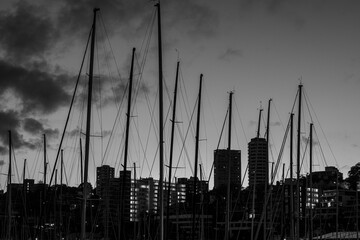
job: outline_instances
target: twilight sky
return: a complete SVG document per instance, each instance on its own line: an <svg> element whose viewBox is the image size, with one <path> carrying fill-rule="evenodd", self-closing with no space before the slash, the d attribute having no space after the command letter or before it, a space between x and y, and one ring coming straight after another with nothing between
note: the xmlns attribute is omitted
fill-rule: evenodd
<svg viewBox="0 0 360 240"><path fill-rule="evenodd" d="M261 134L264 135L268 101L271 97L274 103L271 112L271 162L276 161L300 80L304 85L306 100L303 105L302 135L304 160L302 173L308 172L306 142L309 132L309 123L313 121L315 128L314 170L323 170L326 165L338 167L346 177L348 169L357 163L360 149L359 109L360 97L360 64L359 1L320 0L316 1L270 0L162 0L162 11L164 75L165 89L164 93L165 139L166 163L169 158L170 128L170 106L173 96L176 62L180 60L181 70L174 161L179 167L174 177L191 176L193 167L196 112L188 128L197 97L200 73L204 75L200 138L200 160L205 178L209 178L211 165L228 105L228 91L234 91L232 148L242 150L243 174L247 163L247 142L256 135L259 107L264 107ZM3 0L0 4L0 105L0 173L6 174L8 167L8 129L12 131L17 170L13 175L16 183L21 175L23 160L27 159L27 177L42 180L42 134L47 136L47 155L50 169L54 168L54 160L92 22L94 6L101 9L97 25L98 32L96 52L91 158L89 172L91 182L95 184L95 167L105 163L116 167L117 176L123 160L127 89L132 47L136 47L135 85L131 125L129 166L137 165L137 177L158 177L157 132L158 127L157 92L157 26L153 22L155 11L154 2L145 0L59 1L19 1ZM78 185L80 181L79 151L79 137L84 141L85 113L86 71L83 70L79 89L64 144L64 158L68 184ZM288 141L282 159L288 170ZM6 175L0 175L0 190L6 186ZM227 129L219 147L227 147ZM88 69L88 54L83 67Z"/></svg>

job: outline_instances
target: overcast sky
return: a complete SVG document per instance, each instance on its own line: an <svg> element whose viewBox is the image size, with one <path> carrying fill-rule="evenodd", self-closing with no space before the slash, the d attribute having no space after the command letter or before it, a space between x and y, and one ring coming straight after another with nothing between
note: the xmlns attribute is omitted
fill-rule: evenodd
<svg viewBox="0 0 360 240"><path fill-rule="evenodd" d="M204 168L204 177L209 178L214 150L217 146L228 103L228 91L234 91L233 137L233 148L242 150L242 165L244 173L247 162L247 142L256 135L259 107L264 107L261 134L264 135L268 101L271 97L274 103L271 112L271 134L272 162L277 160L289 115L296 96L298 84L303 82L306 98L303 107L304 116L302 126L303 150L305 151L310 121L315 123L316 141L314 170L323 170L326 165L337 166L346 176L349 168L357 163L360 149L359 111L360 95L360 65L359 1L319 0L315 1L271 0L227 0L223 1L205 0L162 0L163 49L165 92L165 133L166 163L169 155L170 119L167 115L173 95L176 61L181 61L181 86L177 124L174 162L179 162L176 177L191 176L193 167L195 114L188 135L187 130L198 92L200 73L204 75L200 138L200 160ZM158 120L157 105L157 26L152 23L155 11L154 2L145 0L59 1L17 1L3 0L0 4L0 105L0 131L1 173L6 173L8 168L7 130L11 129L18 173L14 173L15 181L22 173L23 159L28 159L27 176L42 180L42 134L47 134L49 167L53 168L56 153L91 26L94 6L101 8L97 25L98 30L95 75L95 97L91 162L89 171L91 183L95 183L95 167L105 163L115 167L118 175L123 156L126 92L132 48L137 47L135 93L132 115L132 128L129 166L137 164L137 177L158 177L158 158L156 149ZM71 185L79 184L79 133L84 131L84 102L86 71L82 72L83 77L64 147L67 177ZM288 143L282 161L288 167ZM302 173L308 172L308 160L304 159ZM6 177L2 175L0 179L1 189L6 185ZM219 148L227 148L226 133ZM182 141L185 137L187 146L182 150ZM141 67L146 55L145 66ZM89 67L86 59L84 68Z"/></svg>

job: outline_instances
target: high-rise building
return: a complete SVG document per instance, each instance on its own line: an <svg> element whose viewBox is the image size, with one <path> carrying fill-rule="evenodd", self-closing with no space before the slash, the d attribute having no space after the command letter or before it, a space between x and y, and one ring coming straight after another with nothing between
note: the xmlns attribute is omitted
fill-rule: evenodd
<svg viewBox="0 0 360 240"><path fill-rule="evenodd" d="M261 188L264 186L268 178L268 147L267 142L265 138L260 138L256 137L251 140L248 145L248 154L249 176L249 186L250 188L254 186Z"/></svg>
<svg viewBox="0 0 360 240"><path fill-rule="evenodd" d="M97 179L96 183L97 185L96 190L96 194L102 197L104 193L103 192L106 187L109 186L109 181L114 178L114 168L109 166L110 165L104 165L100 167L97 167Z"/></svg>
<svg viewBox="0 0 360 240"><path fill-rule="evenodd" d="M221 186L228 186L228 180L229 168L230 170L230 185L235 186L241 186L241 150L235 150L219 149L214 151L214 188L218 188ZM229 152L230 154L230 163L229 160Z"/></svg>

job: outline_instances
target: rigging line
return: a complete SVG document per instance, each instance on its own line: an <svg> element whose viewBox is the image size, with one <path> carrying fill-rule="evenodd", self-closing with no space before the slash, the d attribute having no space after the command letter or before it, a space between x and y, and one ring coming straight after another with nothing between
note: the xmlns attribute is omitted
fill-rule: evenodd
<svg viewBox="0 0 360 240"><path fill-rule="evenodd" d="M150 20L145 32L143 41L142 42L140 49L140 53L141 52L143 51L144 43L145 45L145 40L149 41L149 39L151 39L153 27L154 25L156 14L156 9L154 9L152 15L151 20ZM138 61L136 61L137 65L138 65L137 67L141 68ZM143 65L143 62L142 63Z"/></svg>
<svg viewBox="0 0 360 240"><path fill-rule="evenodd" d="M135 60L139 68L139 74L138 76L136 85L134 89L137 89L134 95L134 107L136 104L136 102L138 98L139 93L142 88L141 87L141 83L143 79L143 75L147 57L149 52L152 35L152 33L154 26L156 14L156 10L154 10L153 14L152 19L150 22L146 31L146 34L143 41L140 50L140 54L143 50L145 40L147 40L146 42L144 51L143 56L141 61L141 65L139 65L138 59L136 56ZM146 35L149 34L148 36Z"/></svg>
<svg viewBox="0 0 360 240"><path fill-rule="evenodd" d="M310 106L311 108L314 113L316 119L319 126L324 137L327 144L334 159L337 166L339 166L337 159L334 154L331 147L329 142L322 127L318 118L315 110L310 101L309 100ZM308 99L307 93L308 92L304 91L306 99L307 97Z"/></svg>
<svg viewBox="0 0 360 240"><path fill-rule="evenodd" d="M322 144L321 146L320 141L318 141L318 143L322 156L322 158L325 164L325 166L328 166L328 164L325 157L324 152L322 148ZM318 140L318 137L316 129L317 128L313 128L314 130L315 135L317 138ZM336 164L338 165L337 162Z"/></svg>
<svg viewBox="0 0 360 240"><path fill-rule="evenodd" d="M191 127L191 123L194 115L195 113L197 100L194 105L194 106L189 123L187 129L185 136L185 138L183 138L183 136L180 130L178 125L177 125L180 137L181 137L182 141L182 147L180 151L179 156L174 173L174 177L176 175L179 165L183 150L185 149L185 153L186 153L190 168L192 173L194 172L193 167L192 169L192 164L190 162L190 158L188 154L187 149L185 147L185 141L187 138L189 131Z"/></svg>
<svg viewBox="0 0 360 240"><path fill-rule="evenodd" d="M226 112L224 120L220 134L219 139L217 146L216 153L219 149L219 148L223 134L224 129L226 124L226 122L229 112L229 107ZM214 162L213 160L209 175L208 180L209 183L214 167ZM215 160L215 157L214 158Z"/></svg>
<svg viewBox="0 0 360 240"><path fill-rule="evenodd" d="M302 158L300 168L300 173L301 171L301 170L303 166L304 161L306 154L305 154L310 141L310 136L306 139L306 143Z"/></svg>
<svg viewBox="0 0 360 240"><path fill-rule="evenodd" d="M117 71L118 74L121 80L121 77L122 79L121 75L114 53L112 46L110 43L110 39L109 38L108 33L103 20L102 14L100 11L100 22L102 23L103 29L105 33L106 38L107 40L112 54L111 54L115 63L115 64Z"/></svg>
<svg viewBox="0 0 360 240"><path fill-rule="evenodd" d="M20 178L17 165L16 157L14 147L11 148L12 151L13 161L15 165L16 174L18 179L19 184L21 182L20 179Z"/></svg>
<svg viewBox="0 0 360 240"><path fill-rule="evenodd" d="M288 136L290 128L291 123L289 118L289 120L284 136L280 150L277 161L275 165L274 173L277 173L280 163L281 160L283 156L283 151L284 153L285 146ZM273 174L273 178L271 180L271 184L273 184L275 180L275 174Z"/></svg>
<svg viewBox="0 0 360 240"><path fill-rule="evenodd" d="M87 43L85 49L84 55L82 61L79 73L77 79L73 95L70 106L64 129L63 132L60 142L59 146L55 160L55 166L57 163L58 159L62 145L62 144L65 134L69 118L72 108L72 107L76 93L76 92L81 74L82 69L84 62L89 43L92 30L92 26L89 34ZM49 183L50 184L51 184L55 171L55 169L53 169Z"/></svg>
<svg viewBox="0 0 360 240"><path fill-rule="evenodd" d="M100 61L98 60L97 62L99 75L97 80L98 82L98 90L99 98L98 105L99 103L99 108L95 109L97 110L98 119L100 126L100 133L101 139L100 137L101 147L101 156L103 156L103 152L104 148L103 147L104 143L103 128L103 122L102 115L103 117L102 106L102 98L101 89L102 91L101 79L102 75L100 71ZM99 49L98 44L99 46L99 42L96 38L95 44L96 42L96 50L97 58L95 59L100 59L99 56ZM106 46L102 47L105 48L105 47ZM96 35L95 37L97 37ZM96 107L96 104L95 105Z"/></svg>
<svg viewBox="0 0 360 240"><path fill-rule="evenodd" d="M285 131L285 128L283 123L280 117L280 115L278 111L274 100L272 102L272 106L273 106L278 117L278 119L282 128L283 128L283 131Z"/></svg>
<svg viewBox="0 0 360 240"><path fill-rule="evenodd" d="M243 122L240 116L240 113L238 107L236 103L236 101L233 102L236 104L234 104L236 108L240 122L243 133L245 137L246 142L248 142L248 138L247 138Z"/></svg>

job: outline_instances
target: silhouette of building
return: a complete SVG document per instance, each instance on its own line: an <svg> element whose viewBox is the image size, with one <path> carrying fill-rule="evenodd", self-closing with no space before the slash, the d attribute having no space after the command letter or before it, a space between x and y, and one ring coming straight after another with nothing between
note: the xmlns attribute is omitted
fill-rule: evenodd
<svg viewBox="0 0 360 240"><path fill-rule="evenodd" d="M218 188L221 186L228 186L228 180L229 168L230 170L230 185L241 187L241 150L235 150L219 149L214 151L214 188ZM229 160L229 152L230 154L230 163Z"/></svg>
<svg viewBox="0 0 360 240"><path fill-rule="evenodd" d="M253 188L255 184L257 189L258 187L259 186L265 186L266 181L268 178L268 151L267 142L265 138L252 138L248 145L248 154L249 176L249 188Z"/></svg>

